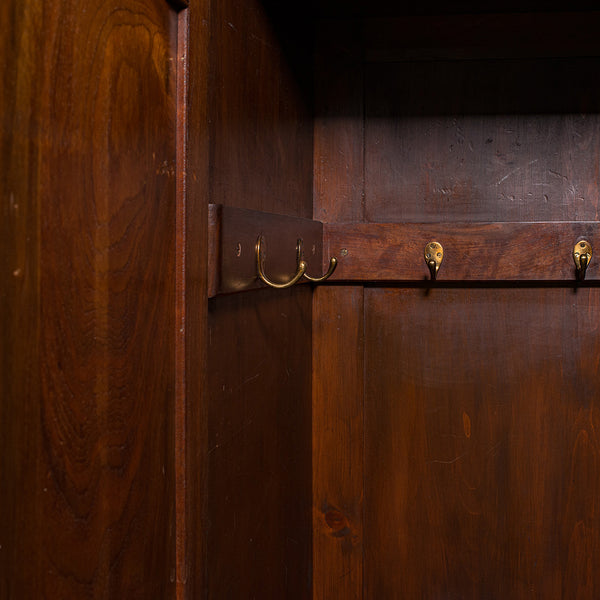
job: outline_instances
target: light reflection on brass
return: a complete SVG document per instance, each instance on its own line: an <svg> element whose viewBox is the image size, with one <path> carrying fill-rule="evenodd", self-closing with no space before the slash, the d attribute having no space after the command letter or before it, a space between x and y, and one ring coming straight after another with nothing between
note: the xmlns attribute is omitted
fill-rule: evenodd
<svg viewBox="0 0 600 600"><path fill-rule="evenodd" d="M304 273L305 278L312 282L317 282L315 283L323 282L331 276L335 270L338 262L336 257L331 257L328 270L323 276L319 277L312 277Z"/></svg>
<svg viewBox="0 0 600 600"><path fill-rule="evenodd" d="M586 240L580 240L575 245L573 253L573 257L576 267L577 281L584 281L587 269L592 257L592 248L590 243Z"/></svg>
<svg viewBox="0 0 600 600"><path fill-rule="evenodd" d="M301 253L301 241L298 239L297 248L297 271L290 281L282 283L276 283L269 279L264 272L263 264L264 260L264 256L262 254L262 236L259 236L256 245L257 273L259 278L270 287L278 289L283 289L291 287L299 281L305 273L307 266L306 262L300 259Z"/></svg>
<svg viewBox="0 0 600 600"><path fill-rule="evenodd" d="M429 269L431 276L431 280L436 280L439 269L443 259L443 247L439 242L433 241L426 245L424 253L425 261Z"/></svg>

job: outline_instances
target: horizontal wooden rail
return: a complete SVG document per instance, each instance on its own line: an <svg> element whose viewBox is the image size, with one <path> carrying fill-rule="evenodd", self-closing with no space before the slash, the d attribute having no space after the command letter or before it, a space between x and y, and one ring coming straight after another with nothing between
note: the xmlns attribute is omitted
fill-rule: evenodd
<svg viewBox="0 0 600 600"><path fill-rule="evenodd" d="M209 296L261 288L265 286L257 277L256 260L256 243L259 235L263 236L264 270L275 282L286 282L297 270L296 244L302 240L303 258L308 264L306 273L317 277L328 268L329 257L336 256L339 265L329 281L366 282L411 282L430 280L430 274L424 259L424 247L431 241L438 241L444 247L444 258L438 274L439 282L550 281L575 282L576 278L573 250L576 242L587 238L595 251L585 277L586 282L600 281L600 222L488 223L471 224L449 223L430 224L404 223L323 224L312 220L215 205L209 206ZM299 283L309 282L303 278Z"/></svg>
<svg viewBox="0 0 600 600"><path fill-rule="evenodd" d="M576 242L584 238L590 242L595 253L586 273L586 281L600 280L600 222L546 222L542 223L422 224L324 224L324 256L336 256L340 262L330 281L422 281L431 278L424 257L424 248L429 241L436 241L442 244L444 251L443 261L438 274L438 281L575 281L575 265L573 259L573 250Z"/></svg>

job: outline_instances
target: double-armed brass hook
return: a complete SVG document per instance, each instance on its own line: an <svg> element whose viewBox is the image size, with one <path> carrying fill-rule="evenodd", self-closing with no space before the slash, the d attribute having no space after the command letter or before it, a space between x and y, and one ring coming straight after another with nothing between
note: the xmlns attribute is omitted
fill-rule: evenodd
<svg viewBox="0 0 600 600"><path fill-rule="evenodd" d="M268 278L264 271L264 257L262 251L263 242L261 234L257 239L256 248L257 274L262 281L272 288L281 289L289 288L299 282L302 276L314 283L319 283L328 279L335 270L337 266L337 259L332 257L327 271L322 277L313 277L306 274L307 264L303 259L303 244L302 239L297 239L296 252L297 269L295 274L289 281L282 283L277 283Z"/></svg>
<svg viewBox="0 0 600 600"><path fill-rule="evenodd" d="M307 267L307 263L301 259L302 249L301 240L298 240L297 245L297 269L295 275L287 282L281 283L277 283L271 280L265 275L263 267L264 258L262 254L262 234L258 238L256 245L257 272L260 279L270 287L278 289L283 289L291 287L299 281L305 273Z"/></svg>

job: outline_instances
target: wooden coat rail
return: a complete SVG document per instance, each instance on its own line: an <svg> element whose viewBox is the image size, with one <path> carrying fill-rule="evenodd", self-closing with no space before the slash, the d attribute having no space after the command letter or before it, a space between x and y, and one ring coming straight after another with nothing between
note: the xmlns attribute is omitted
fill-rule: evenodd
<svg viewBox="0 0 600 600"><path fill-rule="evenodd" d="M448 223L441 224L395 223L326 224L308 219L277 215L211 204L209 211L209 296L265 287L257 277L256 246L258 236L262 236L266 271L274 281L287 281L297 271L298 261L296 246L300 239L307 274L316 277L327 270L330 257L338 257L338 267L328 281L336 282L412 282L429 280L430 274L422 253L426 244L434 240L442 244L444 255L438 278L440 282L561 281L567 283L576 281L576 270L573 258L573 249L576 242L585 238L598 253L591 261L585 276L585 282L600 281L600 234L598 222L492 223L472 224ZM303 277L298 283L308 283Z"/></svg>
<svg viewBox="0 0 600 600"><path fill-rule="evenodd" d="M438 281L557 281L572 282L577 279L573 255L574 244L581 239L587 239L598 253L592 260L587 270L585 281L600 281L600 231L598 222L543 222L545 223L419 224L368 223L364 224L324 224L324 255L333 254L339 257L339 265L331 280L355 282L366 281L389 281L408 282L429 279L429 271L423 257L423 249L428 242L435 240L443 245L444 256L438 277Z"/></svg>

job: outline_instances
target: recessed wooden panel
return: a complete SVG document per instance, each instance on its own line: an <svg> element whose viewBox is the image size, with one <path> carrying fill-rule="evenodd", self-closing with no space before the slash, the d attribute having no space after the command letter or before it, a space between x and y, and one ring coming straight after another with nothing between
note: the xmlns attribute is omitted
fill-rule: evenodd
<svg viewBox="0 0 600 600"><path fill-rule="evenodd" d="M598 289L513 289L397 290L375 289L366 291L365 368L365 598L596 598L600 588L600 574L594 561L600 550L600 532L597 516L600 493L600 445L598 439L598 372L600 301Z"/></svg>
<svg viewBox="0 0 600 600"><path fill-rule="evenodd" d="M412 62L369 65L366 78L365 171L366 220L375 222L596 220L599 204L597 162L600 155L600 84L589 74L598 71L599 59L459 61Z"/></svg>
<svg viewBox="0 0 600 600"><path fill-rule="evenodd" d="M3 83L2 124L3 163L2 190L9 222L1 243L7 293L2 318L2 363L11 370L2 375L2 527L0 538L2 561L0 595L13 598L168 597L174 590L174 451L173 436L175 328L175 82L177 14L165 0L138 2L124 0L99 3L60 3L8 2L2 9L2 30L11 32L2 44Z"/></svg>
<svg viewBox="0 0 600 600"><path fill-rule="evenodd" d="M207 597L215 600L225 598L279 598L310 599L311 460L311 292L308 286L287 290L264 290L214 298L209 305L208 413L207 564Z"/></svg>

